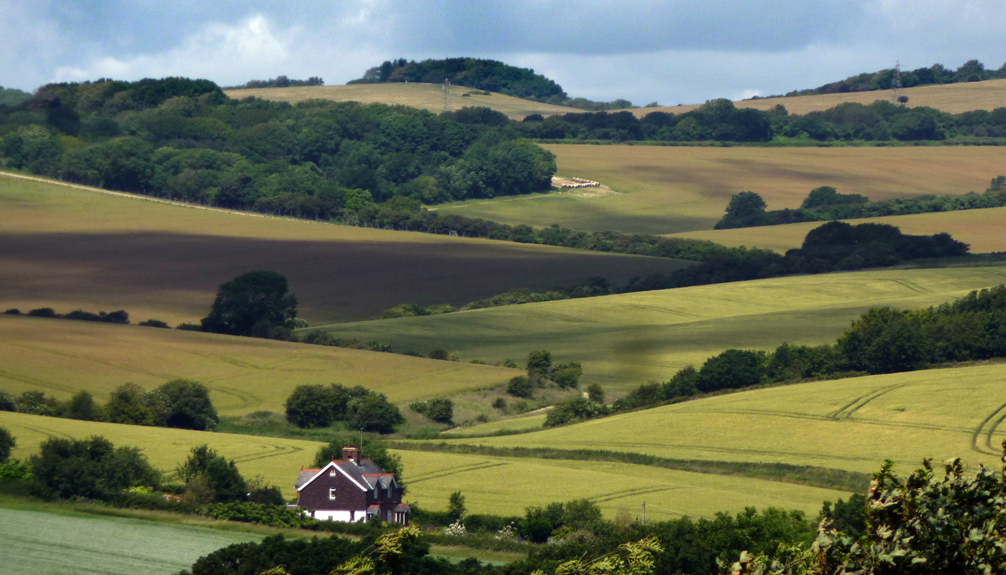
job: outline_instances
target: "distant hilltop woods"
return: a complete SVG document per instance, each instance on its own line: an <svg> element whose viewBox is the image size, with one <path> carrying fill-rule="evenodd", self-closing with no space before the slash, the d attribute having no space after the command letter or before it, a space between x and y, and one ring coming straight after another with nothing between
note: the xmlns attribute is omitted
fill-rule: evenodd
<svg viewBox="0 0 1006 575"><path fill-rule="evenodd" d="M412 82L437 84L449 80L452 85L498 93L539 102L588 110L605 110L630 108L633 104L629 100L620 99L609 102L598 102L580 98L570 98L558 83L540 74L535 73L533 69L520 68L497 61L471 58L429 59L419 62L403 59L388 61L367 70L362 78L348 82L349 84L400 83Z"/></svg>
<svg viewBox="0 0 1006 575"><path fill-rule="evenodd" d="M242 85L223 87L222 90L252 89L271 88L303 87L308 86L324 86L324 80L320 77L315 76L304 80L291 79L284 75L267 80L252 80Z"/></svg>
<svg viewBox="0 0 1006 575"><path fill-rule="evenodd" d="M948 68L941 64L937 64L909 71L898 71L898 77L901 87L907 88L931 85L938 85L999 79L1006 79L1006 64L995 70L986 69L983 63L973 58L955 70ZM788 92L785 97L888 90L893 88L896 70L892 68L870 73L864 73L824 85L817 88ZM777 95L762 97L764 98L783 97Z"/></svg>

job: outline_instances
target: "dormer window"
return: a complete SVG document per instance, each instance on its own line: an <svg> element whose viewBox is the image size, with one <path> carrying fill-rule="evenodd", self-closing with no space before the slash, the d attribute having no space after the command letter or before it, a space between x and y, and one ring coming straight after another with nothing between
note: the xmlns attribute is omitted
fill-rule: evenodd
<svg viewBox="0 0 1006 575"><path fill-rule="evenodd" d="M329 499L331 500L335 500L336 498L336 488L330 488L329 491Z"/></svg>

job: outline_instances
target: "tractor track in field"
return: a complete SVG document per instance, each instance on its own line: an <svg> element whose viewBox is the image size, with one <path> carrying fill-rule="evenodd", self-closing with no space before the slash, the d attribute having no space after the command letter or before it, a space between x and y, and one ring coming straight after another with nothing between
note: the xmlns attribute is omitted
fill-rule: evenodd
<svg viewBox="0 0 1006 575"><path fill-rule="evenodd" d="M829 414L827 417L834 420L847 420L851 418L854 413L862 408L870 402L890 392L905 386L906 384L896 384L874 390L857 398L836 411Z"/></svg>
<svg viewBox="0 0 1006 575"><path fill-rule="evenodd" d="M973 431L971 442L971 449L976 452L988 455L1001 455L1001 453L991 446L992 437L996 430L1006 419L1006 403L1004 403L986 417ZM983 433L985 436L984 441L980 440Z"/></svg>
<svg viewBox="0 0 1006 575"><path fill-rule="evenodd" d="M635 496L646 495L655 493L685 489L685 487L665 486L660 487L647 487L632 489L600 495L588 498L591 501L595 503L604 503Z"/></svg>
<svg viewBox="0 0 1006 575"><path fill-rule="evenodd" d="M440 478L461 473L465 473L509 465L507 462L498 462L486 461L478 464L453 468L445 470L440 470L423 475L418 476L418 479L410 476L407 483L412 484Z"/></svg>

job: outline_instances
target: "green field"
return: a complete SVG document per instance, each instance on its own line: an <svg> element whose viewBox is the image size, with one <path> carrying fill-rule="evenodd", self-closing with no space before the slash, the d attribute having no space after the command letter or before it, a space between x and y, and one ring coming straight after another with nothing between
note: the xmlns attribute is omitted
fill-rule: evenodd
<svg viewBox="0 0 1006 575"><path fill-rule="evenodd" d="M764 197L769 209L797 208L812 189L825 185L835 186L841 193L860 193L875 201L930 194L963 194L987 189L990 178L1006 171L1006 147L875 147L859 148L649 147L645 146L552 144L543 146L557 155L558 174L596 180L618 193L596 197L566 193L449 204L437 208L439 212L542 227L555 223L572 228L658 234L710 230L721 217L732 195L744 191L753 191Z"/></svg>
<svg viewBox="0 0 1006 575"><path fill-rule="evenodd" d="M337 383L362 386L386 394L392 402L406 403L419 399L500 384L520 372L508 368L440 361L393 354L183 331L0 314L0 390L15 393L38 390L64 400L80 389L89 391L103 404L112 390L130 381L150 390L173 378L195 379L209 387L212 401L221 416L237 416L259 411L283 412L286 399L297 385Z"/></svg>
<svg viewBox="0 0 1006 575"><path fill-rule="evenodd" d="M755 462L776 462L869 472L876 471L887 457L896 461L901 469L914 468L927 456L939 463L950 457L960 457L969 464L997 465L1006 431L1002 424L1006 418L1006 364L991 364L798 384L723 395L606 418L571 426L518 435L454 441L494 446L547 447L557 449L602 449L658 455L671 458Z"/></svg>
<svg viewBox="0 0 1006 575"><path fill-rule="evenodd" d="M463 490L469 512L520 515L526 505L539 505L585 497L596 501L610 518L622 505L635 510L646 500L649 512L660 518L676 515L711 516L720 511L738 511L749 505L786 507L817 513L823 500L844 496L842 492L754 479L692 473L640 466L574 461L550 461L399 451L404 463L407 500L435 510L445 509L450 492ZM187 456L191 446L204 443L236 462L245 477L261 476L281 488L286 498L294 496L293 485L301 466L309 466L320 443L295 440L96 423L0 412L0 425L9 429L19 442L13 456L22 459L37 451L40 443L49 437L85 437L99 433L118 445L132 445L141 448L155 466L169 472ZM567 480L572 473L579 479L572 484Z"/></svg>
<svg viewBox="0 0 1006 575"><path fill-rule="evenodd" d="M109 517L0 502L0 538L3 548L0 574L21 575L27 573L41 575L71 573L85 573L117 575L154 574L172 574L191 567L198 558L231 544L260 541L264 536L252 533L216 529L121 517Z"/></svg>
<svg viewBox="0 0 1006 575"><path fill-rule="evenodd" d="M792 277L493 308L442 315L336 325L323 328L339 336L387 341L399 349L442 347L458 354L461 360L511 358L523 361L529 349L549 349L555 362L581 361L584 368L581 384L599 383L616 396L650 380L666 380L685 364L698 364L728 348L773 349L784 342L812 345L834 341L854 319L871 306L886 305L909 309L934 305L960 297L970 291L1006 282L1006 265L984 267L884 270Z"/></svg>
<svg viewBox="0 0 1006 575"><path fill-rule="evenodd" d="M1006 207L984 209L845 220L852 224L875 223L894 225L904 233L916 235L930 235L944 232L970 245L972 253L1006 252ZM669 234L668 237L680 237L706 240L732 247L744 246L765 248L784 253L790 249L799 248L809 231L819 226L823 222L804 222L804 223L723 230L710 230Z"/></svg>
<svg viewBox="0 0 1006 575"><path fill-rule="evenodd" d="M107 194L93 188L76 188L0 175L0 269L4 269L0 290L2 309L51 307L62 313L81 308L90 311L126 309L135 321L156 318L173 323L196 322L207 313L220 284L250 270L263 269L284 273L299 301L300 316L312 323L367 319L401 303L465 303L522 287L540 290L576 283L596 274L623 281L637 274L671 271L687 264L679 261L426 234L351 227L146 201L142 197Z"/></svg>
<svg viewBox="0 0 1006 575"><path fill-rule="evenodd" d="M322 99L342 102L353 101L365 104L378 103L408 106L438 113L445 111L443 85L418 83L389 83L385 84L359 84L339 86L316 86L302 87L225 90L228 96L238 99L255 97L267 100L295 103L313 99ZM535 113L546 115L584 112L582 110L531 101L495 93L488 95L459 85L451 88L450 110L457 110L463 107L488 107L517 120Z"/></svg>

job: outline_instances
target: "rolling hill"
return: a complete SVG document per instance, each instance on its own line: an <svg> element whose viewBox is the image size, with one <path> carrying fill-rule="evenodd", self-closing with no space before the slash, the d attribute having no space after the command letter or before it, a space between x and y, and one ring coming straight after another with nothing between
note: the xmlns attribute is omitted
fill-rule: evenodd
<svg viewBox="0 0 1006 575"><path fill-rule="evenodd" d="M546 447L556 449L601 449L657 455L663 457L717 461L775 462L850 470L867 473L878 469L885 459L892 459L908 469L927 457L939 462L957 456L970 465L998 463L1006 430L1001 427L1006 418L1002 397L1006 389L1006 364L999 363L796 384L735 393L604 418L570 426L512 436L459 439L454 442L504 447Z"/></svg>
<svg viewBox="0 0 1006 575"><path fill-rule="evenodd" d="M894 225L906 234L927 235L943 232L950 233L955 239L970 244L972 253L1006 252L1006 208L984 209L845 220L852 224L873 223ZM769 249L782 253L790 249L799 248L809 231L819 226L823 222L804 222L804 223L723 230L711 230L668 234L668 237L679 237L706 240L732 247L745 246Z"/></svg>
<svg viewBox="0 0 1006 575"><path fill-rule="evenodd" d="M596 180L617 193L586 195L569 192L442 205L435 209L444 213L540 227L555 224L594 231L613 230L631 233L665 234L709 230L721 218L732 195L742 191L754 191L764 198L770 209L797 208L812 189L825 185L835 186L841 193L858 193L877 200L932 194L960 194L987 189L991 178L1005 171L1006 147L838 147L834 148L666 147L603 145L544 145L557 156L558 174Z"/></svg>
<svg viewBox="0 0 1006 575"><path fill-rule="evenodd" d="M649 514L665 519L683 515L710 517L721 511L737 512L750 505L800 509L812 515L819 511L822 500L847 496L844 492L740 477L718 476L643 467L572 461L547 461L404 451L397 451L404 463L404 480L409 487L406 499L427 509L445 509L449 494L460 489L465 495L469 512L521 515L525 505L540 505L586 497L598 503L607 517L612 518L620 507L636 508L646 500ZM269 483L279 486L286 498L294 495L293 485L302 466L309 466L321 444L305 441L86 422L0 412L0 424L17 436L18 444L13 457L24 458L38 451L39 444L49 437L84 437L99 434L116 444L140 447L154 466L169 473L188 456L190 447L204 443L235 462L245 477L261 476ZM574 472L579 479L572 488L564 479Z"/></svg>
<svg viewBox="0 0 1006 575"><path fill-rule="evenodd" d="M910 98L906 105L910 107L930 107L954 114L975 110L992 110L1006 105L1006 78L986 81L923 86L903 89L903 94ZM734 102L737 107L769 111L782 104L790 114L803 115L812 112L826 110L847 102L867 105L879 100L894 101L891 90L876 91L856 92L743 100ZM638 118L655 111L674 113L683 113L698 108L699 104L630 109Z"/></svg>
<svg viewBox="0 0 1006 575"><path fill-rule="evenodd" d="M173 323L197 321L207 313L220 284L250 270L263 269L284 273L299 301L300 316L315 324L371 318L401 303L450 303L458 305L520 287L542 290L575 283L597 274L622 282L633 276L675 270L690 263L674 260L617 255L495 241L334 225L178 204L0 174L0 265L4 270L0 299L6 309L51 307L62 313L81 308L91 312L125 309L136 321L155 318Z"/></svg>
<svg viewBox="0 0 1006 575"><path fill-rule="evenodd" d="M103 404L112 390L129 381L150 390L173 378L197 379L210 389L211 398L220 416L239 416L258 411L284 412L284 403L296 385L338 383L349 386L360 385L387 395L392 402L405 403L428 397L496 385L520 373L506 368L433 360L393 354L183 331L66 320L0 315L0 390L17 394L27 391L41 391L64 401L81 389L88 391Z"/></svg>
<svg viewBox="0 0 1006 575"><path fill-rule="evenodd" d="M366 104L375 103L408 106L438 113L445 111L445 102L443 86L438 84L410 83L394 83L390 84L357 84L341 86L317 86L224 90L229 97L239 99L254 97L268 100L294 103L315 99L331 100L339 102L354 101ZM584 112L580 109L541 103L496 93L489 95L466 87L456 86L451 88L451 95L447 109L457 110L463 107L487 107L518 120L535 113L547 115Z"/></svg>
<svg viewBox="0 0 1006 575"><path fill-rule="evenodd" d="M871 306L893 306L911 310L953 300L970 291L1006 282L1006 265L929 269L880 270L792 277L482 309L443 315L343 324L318 328L338 336L389 342L397 348L422 350L442 348L458 353L462 361L479 358L490 362L510 357L522 362L530 349L549 349L555 362L582 361L583 365L582 385L598 383L617 396L649 380L664 381L687 364L698 364L728 348L773 349L784 342L811 345L834 341L854 319Z"/></svg>

